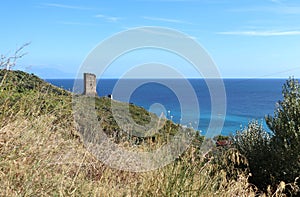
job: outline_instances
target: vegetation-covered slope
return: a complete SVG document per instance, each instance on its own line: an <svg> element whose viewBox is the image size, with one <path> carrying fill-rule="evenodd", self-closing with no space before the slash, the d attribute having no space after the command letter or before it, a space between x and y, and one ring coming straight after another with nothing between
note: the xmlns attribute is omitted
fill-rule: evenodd
<svg viewBox="0 0 300 197"><path fill-rule="evenodd" d="M3 69L0 69L0 83L2 87L2 90L9 90L11 89L13 91L22 93L31 90L36 90L45 93L54 93L58 95L71 95L68 92L60 88L54 86L46 82L35 75L33 74L29 74L22 71L15 71Z"/></svg>
<svg viewBox="0 0 300 197"><path fill-rule="evenodd" d="M254 196L258 194L256 187L248 183L248 164L246 158L239 153L235 148L216 148L206 154L199 151L203 138L198 136L186 152L169 165L154 171L142 173L127 172L109 168L87 151L83 143L78 127L74 122L72 106L72 94L47 83L35 76L19 71L12 71L0 70L0 196ZM168 120L162 130L149 141L138 138L130 138L122 134L112 115L110 106L111 100L107 98L95 98L95 104L98 118L102 121L102 126L110 138L122 146L130 148L138 146L141 150L154 149L167 142L175 133L179 126ZM142 125L148 123L153 115L143 109L130 104L130 112L135 122ZM284 190L280 185L273 195L281 195ZM122 117L122 106L118 112Z"/></svg>

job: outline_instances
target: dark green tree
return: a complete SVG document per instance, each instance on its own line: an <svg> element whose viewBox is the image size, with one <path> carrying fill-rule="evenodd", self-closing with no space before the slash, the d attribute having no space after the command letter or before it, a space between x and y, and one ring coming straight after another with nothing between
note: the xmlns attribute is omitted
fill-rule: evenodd
<svg viewBox="0 0 300 197"><path fill-rule="evenodd" d="M290 78L283 86L282 93L283 97L282 101L278 101L273 117L269 114L265 119L271 133L266 132L258 122L251 122L245 130L238 132L233 138L234 144L241 153L247 158L252 176L249 180L261 189L265 190L269 184L274 189L282 181L289 184L289 186L286 191L297 193L299 196L299 186L300 186L298 177L300 177L300 86L298 81L292 78Z"/></svg>
<svg viewBox="0 0 300 197"><path fill-rule="evenodd" d="M283 95L283 100L278 102L275 112L273 117L269 115L266 118L266 122L269 128L273 133L274 135L271 140L271 147L274 152L274 160L273 164L274 166L273 175L275 180L281 180L289 183L295 181L296 178L300 176L300 86L298 81L292 78L291 78L284 84L282 93Z"/></svg>

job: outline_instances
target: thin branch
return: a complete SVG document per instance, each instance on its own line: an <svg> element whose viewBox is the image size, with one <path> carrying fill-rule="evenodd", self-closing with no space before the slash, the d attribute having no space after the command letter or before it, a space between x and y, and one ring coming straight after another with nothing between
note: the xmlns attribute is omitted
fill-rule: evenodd
<svg viewBox="0 0 300 197"><path fill-rule="evenodd" d="M15 51L13 56L10 56L8 57L2 54L1 53L0 62L0 67L4 67L5 69L9 70L16 65L16 61L26 55L28 53L24 52L22 54L22 50L29 45L30 45L30 42L28 42L24 44Z"/></svg>

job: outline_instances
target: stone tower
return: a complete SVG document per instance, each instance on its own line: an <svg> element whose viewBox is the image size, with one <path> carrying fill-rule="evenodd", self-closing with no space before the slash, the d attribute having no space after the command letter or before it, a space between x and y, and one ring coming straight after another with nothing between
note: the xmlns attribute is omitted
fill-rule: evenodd
<svg viewBox="0 0 300 197"><path fill-rule="evenodd" d="M96 75L94 74L88 73L84 73L84 95L91 96L95 96L97 95L96 88Z"/></svg>

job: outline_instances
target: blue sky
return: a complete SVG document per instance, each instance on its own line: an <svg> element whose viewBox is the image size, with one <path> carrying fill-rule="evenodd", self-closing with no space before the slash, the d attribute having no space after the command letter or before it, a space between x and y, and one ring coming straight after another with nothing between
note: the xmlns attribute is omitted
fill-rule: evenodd
<svg viewBox="0 0 300 197"><path fill-rule="evenodd" d="M215 62L219 69L222 77L231 78L257 77L286 78L290 76L300 77L300 2L295 0L122 0L46 0L42 1L34 0L19 1L15 0L1 1L0 14L1 29L0 44L0 54L8 54L24 43L29 41L32 43L24 50L29 53L18 62L20 68L29 72L33 72L44 78L56 78L75 77L80 66L84 59L93 48L102 41L115 33L140 26L156 26L172 28L189 35L203 46ZM118 69L111 69L107 76L113 76ZM191 70L189 77L194 77Z"/></svg>

